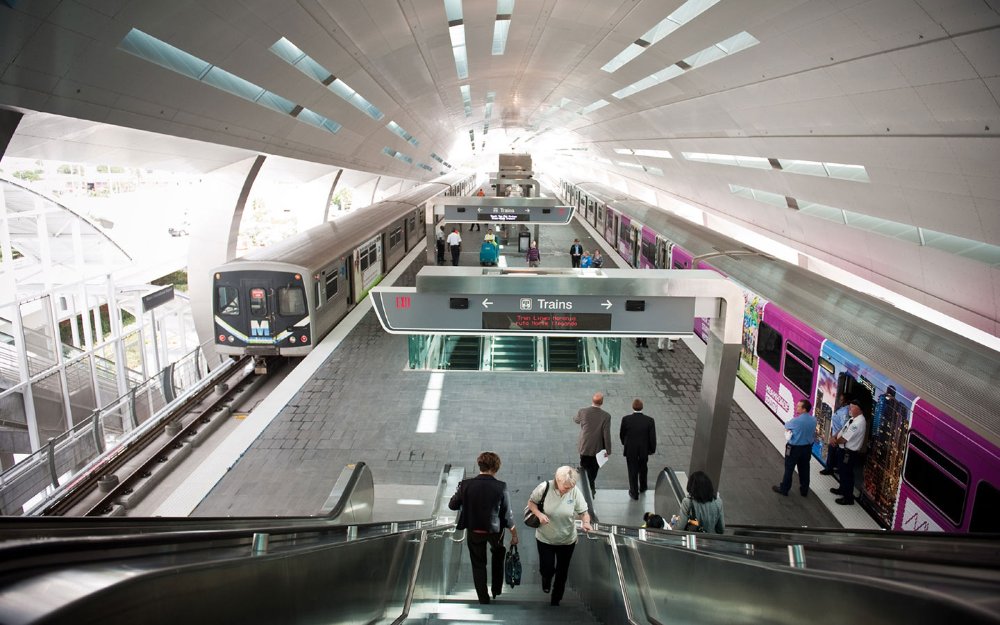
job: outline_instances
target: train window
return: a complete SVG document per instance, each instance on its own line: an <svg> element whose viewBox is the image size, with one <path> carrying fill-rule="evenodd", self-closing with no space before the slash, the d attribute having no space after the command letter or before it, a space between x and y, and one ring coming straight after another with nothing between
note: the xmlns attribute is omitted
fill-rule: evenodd
<svg viewBox="0 0 1000 625"><path fill-rule="evenodd" d="M267 315L267 305L265 291L263 288L252 288L250 291L250 314L258 317Z"/></svg>
<svg viewBox="0 0 1000 625"><path fill-rule="evenodd" d="M408 228L411 232L412 231L416 228L416 218L411 216L408 220Z"/></svg>
<svg viewBox="0 0 1000 625"><path fill-rule="evenodd" d="M378 260L377 247L373 244L370 248L368 252L368 262L369 266L373 266L377 264Z"/></svg>
<svg viewBox="0 0 1000 625"><path fill-rule="evenodd" d="M790 340L786 345L786 353L784 363L784 376L788 380L803 393L808 395L811 389L814 366L812 358L793 343Z"/></svg>
<svg viewBox="0 0 1000 625"><path fill-rule="evenodd" d="M331 274L326 276L325 284L326 290L326 299L328 300L335 296L338 290L338 276L336 272L334 272Z"/></svg>
<svg viewBox="0 0 1000 625"><path fill-rule="evenodd" d="M903 478L906 482L925 497L927 501L938 509L956 525L960 525L967 489L968 475L967 471L916 434L911 433Z"/></svg>
<svg viewBox="0 0 1000 625"><path fill-rule="evenodd" d="M281 316L301 316L305 314L307 310L304 291L299 287L282 287L278 289L278 311Z"/></svg>
<svg viewBox="0 0 1000 625"><path fill-rule="evenodd" d="M240 314L238 290L234 287L230 286L219 286L217 289L217 310L223 315L232 316L236 316Z"/></svg>
<svg viewBox="0 0 1000 625"><path fill-rule="evenodd" d="M641 244L642 256L645 258L651 263L655 264L655 245L645 239L642 239L642 246Z"/></svg>
<svg viewBox="0 0 1000 625"><path fill-rule="evenodd" d="M397 228L391 232L389 238L389 248L391 249L397 246L401 241L403 236L402 233L402 228Z"/></svg>
<svg viewBox="0 0 1000 625"><path fill-rule="evenodd" d="M765 322L761 321L759 325L757 352L761 359L769 365L776 371L780 371L781 367L782 346L783 340L782 335Z"/></svg>
<svg viewBox="0 0 1000 625"><path fill-rule="evenodd" d="M1000 491L989 482L981 481L977 487L970 522L969 531L975 533L1000 533L1000 518L995 512L1000 506Z"/></svg>
<svg viewBox="0 0 1000 625"><path fill-rule="evenodd" d="M368 260L368 256L367 252L363 252L360 257L360 270L363 272L367 270L369 265Z"/></svg>

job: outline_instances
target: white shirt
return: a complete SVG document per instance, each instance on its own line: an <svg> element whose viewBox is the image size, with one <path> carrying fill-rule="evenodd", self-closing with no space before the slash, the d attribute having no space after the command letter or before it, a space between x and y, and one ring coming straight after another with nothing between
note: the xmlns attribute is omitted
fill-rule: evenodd
<svg viewBox="0 0 1000 625"><path fill-rule="evenodd" d="M453 232L447 236L447 242L449 246L460 246L461 242L461 237L457 232Z"/></svg>
<svg viewBox="0 0 1000 625"><path fill-rule="evenodd" d="M841 432L838 436L843 437L846 441L843 446L850 451L858 451L862 445L866 432L866 420L863 414L848 420Z"/></svg>

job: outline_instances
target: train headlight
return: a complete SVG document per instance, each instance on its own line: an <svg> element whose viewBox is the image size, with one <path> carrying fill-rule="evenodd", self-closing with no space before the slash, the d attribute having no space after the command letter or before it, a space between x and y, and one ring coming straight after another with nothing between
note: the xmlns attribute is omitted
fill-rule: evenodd
<svg viewBox="0 0 1000 625"><path fill-rule="evenodd" d="M306 342L308 341L308 337L307 336L303 334L301 337L301 342L305 343Z"/></svg>
<svg viewBox="0 0 1000 625"><path fill-rule="evenodd" d="M290 340L291 343L296 343L296 338L293 336L291 336L289 340Z"/></svg>
<svg viewBox="0 0 1000 625"><path fill-rule="evenodd" d="M225 342L226 338L224 334L220 334L218 337L219 342Z"/></svg>
<svg viewBox="0 0 1000 625"><path fill-rule="evenodd" d="M229 342L234 342L234 336L231 335L227 337Z"/></svg>

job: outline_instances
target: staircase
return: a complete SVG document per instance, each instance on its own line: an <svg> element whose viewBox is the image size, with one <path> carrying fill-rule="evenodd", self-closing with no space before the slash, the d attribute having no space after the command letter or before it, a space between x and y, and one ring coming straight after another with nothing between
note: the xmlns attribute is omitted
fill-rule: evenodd
<svg viewBox="0 0 1000 625"><path fill-rule="evenodd" d="M479 371L481 367L481 338L476 336L448 336L445 343L443 368L450 370L466 370Z"/></svg>
<svg viewBox="0 0 1000 625"><path fill-rule="evenodd" d="M471 578L471 568L466 558L456 589L450 594L435 601L414 602L404 625L429 624L486 623L502 623L506 625L532 625L555 624L596 625L600 624L581 602L575 590L568 587L559 607L550 606L550 595L543 593L539 584L524 584L512 589L506 585L502 594L488 605L480 605Z"/></svg>
<svg viewBox="0 0 1000 625"><path fill-rule="evenodd" d="M535 348L536 342L534 337L497 336L492 338L492 371L534 371L536 367Z"/></svg>
<svg viewBox="0 0 1000 625"><path fill-rule="evenodd" d="M581 339L576 338L558 337L547 337L548 361L548 370L560 372L576 372L581 370L579 354L579 348Z"/></svg>

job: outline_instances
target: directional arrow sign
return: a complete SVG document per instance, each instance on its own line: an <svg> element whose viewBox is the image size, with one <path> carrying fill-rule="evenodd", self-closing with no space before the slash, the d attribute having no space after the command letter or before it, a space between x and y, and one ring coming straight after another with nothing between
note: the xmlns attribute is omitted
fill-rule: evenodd
<svg viewBox="0 0 1000 625"><path fill-rule="evenodd" d="M487 298L483 300L482 304L484 308L488 309L490 305L494 303L495 302L493 302Z"/></svg>
<svg viewBox="0 0 1000 625"><path fill-rule="evenodd" d="M605 309L610 310L613 304L610 300L606 300L605 302L601 304Z"/></svg>

